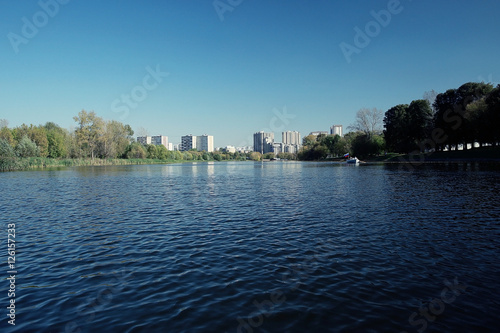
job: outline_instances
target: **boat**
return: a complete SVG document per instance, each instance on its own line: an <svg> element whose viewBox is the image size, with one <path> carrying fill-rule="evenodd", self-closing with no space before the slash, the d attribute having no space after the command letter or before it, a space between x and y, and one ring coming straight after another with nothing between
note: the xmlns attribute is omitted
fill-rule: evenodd
<svg viewBox="0 0 500 333"><path fill-rule="evenodd" d="M350 158L346 160L346 163L349 164L359 164L360 160L355 157L351 158Z"/></svg>

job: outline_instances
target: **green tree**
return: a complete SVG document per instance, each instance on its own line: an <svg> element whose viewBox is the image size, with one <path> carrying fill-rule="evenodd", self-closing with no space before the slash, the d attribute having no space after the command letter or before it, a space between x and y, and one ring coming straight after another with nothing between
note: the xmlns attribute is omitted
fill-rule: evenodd
<svg viewBox="0 0 500 333"><path fill-rule="evenodd" d="M383 151L384 147L384 139L379 135L373 135L370 137L364 133L355 137L352 143L352 155L357 157L362 158L370 156L379 155Z"/></svg>
<svg viewBox="0 0 500 333"><path fill-rule="evenodd" d="M65 142L65 135L60 132L56 130L50 130L47 132L48 148L48 157L55 158L60 158L65 157L69 154Z"/></svg>
<svg viewBox="0 0 500 333"><path fill-rule="evenodd" d="M394 152L409 152L413 149L410 136L408 130L409 125L408 104L401 104L393 107L386 111L384 119L384 135L388 149Z"/></svg>
<svg viewBox="0 0 500 333"><path fill-rule="evenodd" d="M140 143L134 142L129 145L127 154L126 155L128 159L145 159L147 155L147 153L143 146Z"/></svg>
<svg viewBox="0 0 500 333"><path fill-rule="evenodd" d="M432 110L428 101L424 99L419 100L415 100L411 102L407 110L408 118L408 128L405 129L409 135L411 143L418 147L422 150L424 147L423 143L425 139L429 138L433 127L433 114Z"/></svg>
<svg viewBox="0 0 500 333"><path fill-rule="evenodd" d="M152 159L158 159L157 151L157 147L156 146L152 144L148 144L146 147L147 154L147 158Z"/></svg>
<svg viewBox="0 0 500 333"><path fill-rule="evenodd" d="M25 135L21 139L18 143L15 150L18 157L32 157L39 156L39 150L36 144Z"/></svg>
<svg viewBox="0 0 500 333"><path fill-rule="evenodd" d="M488 124L481 130L485 130L486 141L496 146L500 141L500 131L497 129L500 125L500 84L492 90L488 95L485 100L486 106L486 110L483 116L482 124Z"/></svg>
<svg viewBox="0 0 500 333"><path fill-rule="evenodd" d="M168 158L168 152L167 148L163 145L158 145L157 148L157 158L161 160L167 160Z"/></svg>
<svg viewBox="0 0 500 333"><path fill-rule="evenodd" d="M304 147L305 146L309 146L313 145L316 141L316 136L312 135L307 135L309 136L305 136L302 141Z"/></svg>
<svg viewBox="0 0 500 333"><path fill-rule="evenodd" d="M96 156L99 143L103 134L104 127L104 123L103 119L97 116L94 111L88 112L83 110L79 112L78 116L73 117L74 121L78 123L78 127L75 131L77 141L85 155L90 156L93 160Z"/></svg>
<svg viewBox="0 0 500 333"><path fill-rule="evenodd" d="M321 142L323 144L327 147L329 151L332 155L337 156L338 154L336 150L336 146L337 144L340 140L340 136L338 135L329 135L325 137L324 137Z"/></svg>
<svg viewBox="0 0 500 333"><path fill-rule="evenodd" d="M275 154L272 152L270 152L265 154L261 157L264 159L273 159L275 158Z"/></svg>
<svg viewBox="0 0 500 333"><path fill-rule="evenodd" d="M15 144L14 137L11 130L7 127L5 126L0 128L0 139L2 139L9 143L12 146L16 145Z"/></svg>
<svg viewBox="0 0 500 333"><path fill-rule="evenodd" d="M52 122L48 122L42 127L44 127L48 143L47 152L48 157L55 158L64 158L69 155L70 139L67 137L69 136L66 130L62 129L61 127L56 124Z"/></svg>
<svg viewBox="0 0 500 333"><path fill-rule="evenodd" d="M262 154L259 152L251 152L249 157L250 157L251 160L256 161L261 161L262 159Z"/></svg>
<svg viewBox="0 0 500 333"><path fill-rule="evenodd" d="M10 145L8 141L2 138L0 138L0 157L7 157L12 158L16 156L16 154L12 146Z"/></svg>

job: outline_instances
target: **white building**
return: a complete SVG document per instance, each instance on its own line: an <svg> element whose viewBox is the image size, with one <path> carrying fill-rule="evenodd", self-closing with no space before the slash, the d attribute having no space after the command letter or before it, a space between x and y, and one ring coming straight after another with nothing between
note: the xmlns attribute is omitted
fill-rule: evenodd
<svg viewBox="0 0 500 333"><path fill-rule="evenodd" d="M261 131L260 132L254 133L254 150L255 152L259 152L262 154L273 152L274 134L275 133Z"/></svg>
<svg viewBox="0 0 500 333"><path fill-rule="evenodd" d="M213 152L214 150L214 139L212 135L208 135L204 134L204 135L196 137L196 149L199 151Z"/></svg>
<svg viewBox="0 0 500 333"><path fill-rule="evenodd" d="M142 137L137 137L137 142L142 144L145 145L151 144L151 142L152 138L149 136L140 136Z"/></svg>
<svg viewBox="0 0 500 333"><path fill-rule="evenodd" d="M224 148L225 152L230 153L234 153L236 152L236 148L233 146L227 146Z"/></svg>
<svg viewBox="0 0 500 333"><path fill-rule="evenodd" d="M333 135L340 135L338 136L343 137L343 126L341 125L332 125L330 129L330 134Z"/></svg>
<svg viewBox="0 0 500 333"><path fill-rule="evenodd" d="M166 136L159 135L157 136L152 136L151 139L151 144L156 145L162 145L169 149L168 141L168 137Z"/></svg>
<svg viewBox="0 0 500 333"><path fill-rule="evenodd" d="M285 131L287 132L282 132L282 140L283 144L288 145L300 145L301 143L300 133L296 131Z"/></svg>
<svg viewBox="0 0 500 333"><path fill-rule="evenodd" d="M328 135L328 132L326 131L313 131L315 132L311 132L309 135L317 136L322 135Z"/></svg>
<svg viewBox="0 0 500 333"><path fill-rule="evenodd" d="M199 151L214 152L214 139L212 135L207 135L195 136L191 135L181 136L181 142L180 151L188 151L192 149L195 149Z"/></svg>

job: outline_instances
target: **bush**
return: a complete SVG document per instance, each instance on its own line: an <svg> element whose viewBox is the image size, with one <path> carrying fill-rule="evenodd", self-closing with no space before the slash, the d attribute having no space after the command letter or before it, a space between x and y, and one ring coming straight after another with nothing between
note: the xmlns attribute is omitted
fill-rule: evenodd
<svg viewBox="0 0 500 333"><path fill-rule="evenodd" d="M16 147L16 152L19 157L32 157L39 156L39 150L36 144L32 141L26 136L23 136Z"/></svg>

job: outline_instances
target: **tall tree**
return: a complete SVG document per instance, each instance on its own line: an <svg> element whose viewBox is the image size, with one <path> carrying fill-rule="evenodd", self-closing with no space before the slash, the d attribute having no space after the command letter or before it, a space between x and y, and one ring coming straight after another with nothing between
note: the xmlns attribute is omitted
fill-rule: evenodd
<svg viewBox="0 0 500 333"><path fill-rule="evenodd" d="M369 138L376 134L380 134L382 131L382 127L383 113L381 110L374 108L371 109L365 108L358 110L356 114L355 123L348 127L353 130L362 132Z"/></svg>
<svg viewBox="0 0 500 333"><path fill-rule="evenodd" d="M417 145L421 149L425 148L421 143L430 136L433 126L433 114L432 110L428 101L424 99L419 100L415 100L411 102L407 110L408 116L409 124L408 130L411 141Z"/></svg>
<svg viewBox="0 0 500 333"><path fill-rule="evenodd" d="M487 106L485 114L486 121L482 122L488 124L484 129L488 138L488 142L496 146L500 141L500 132L498 129L500 126L500 83L497 87L492 90L485 100Z"/></svg>
<svg viewBox="0 0 500 333"><path fill-rule="evenodd" d="M393 107L386 111L384 119L384 136L386 143L388 149L394 152L410 152L413 148L408 130L409 125L408 104L401 104Z"/></svg>
<svg viewBox="0 0 500 333"><path fill-rule="evenodd" d="M104 127L104 123L103 119L97 116L94 111L88 112L83 110L79 112L78 116L73 117L74 121L78 123L78 127L75 131L77 141L80 146L85 153L86 156L90 156L93 160L95 158L97 151L99 142L103 133Z"/></svg>

